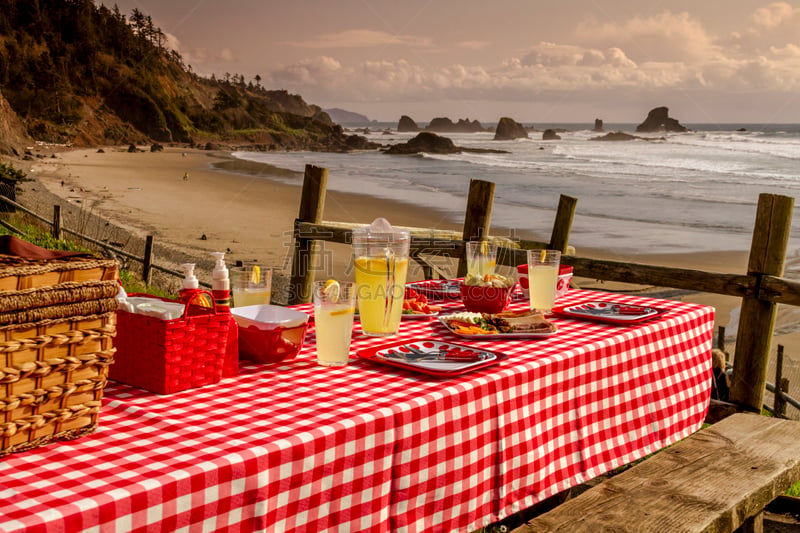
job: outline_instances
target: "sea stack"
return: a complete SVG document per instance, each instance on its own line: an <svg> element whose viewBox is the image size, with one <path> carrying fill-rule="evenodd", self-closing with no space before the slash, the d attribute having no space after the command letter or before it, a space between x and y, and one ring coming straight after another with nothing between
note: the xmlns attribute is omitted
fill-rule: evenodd
<svg viewBox="0 0 800 533"><path fill-rule="evenodd" d="M404 115L400 118L398 125L397 130L399 132L419 132L420 129L414 120L408 116Z"/></svg>
<svg viewBox="0 0 800 533"><path fill-rule="evenodd" d="M651 110L644 122L637 126L636 132L648 133L657 132L687 132L688 128L684 127L675 119L668 116L668 107L659 107Z"/></svg>
<svg viewBox="0 0 800 533"><path fill-rule="evenodd" d="M527 132L523 126L512 119L508 117L502 117L499 121L496 128L494 140L511 140L519 138L527 138L529 137Z"/></svg>
<svg viewBox="0 0 800 533"><path fill-rule="evenodd" d="M478 120L460 119L454 123L449 117L437 117L432 120L425 129L432 132L455 133L473 133L486 131Z"/></svg>
<svg viewBox="0 0 800 533"><path fill-rule="evenodd" d="M603 124L603 120L599 119L595 119L594 123L594 127L592 131L597 132L602 132L604 131Z"/></svg>
<svg viewBox="0 0 800 533"><path fill-rule="evenodd" d="M543 140L560 140L561 136L557 134L555 130L553 129L547 129L543 132L542 139Z"/></svg>

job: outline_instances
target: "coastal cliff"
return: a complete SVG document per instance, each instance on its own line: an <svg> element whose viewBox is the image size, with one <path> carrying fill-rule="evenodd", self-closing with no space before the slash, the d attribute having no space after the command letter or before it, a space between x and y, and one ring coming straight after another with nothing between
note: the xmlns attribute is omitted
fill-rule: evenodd
<svg viewBox="0 0 800 533"><path fill-rule="evenodd" d="M98 6L91 0L56 1L0 0L0 90L19 121L0 131L0 146L18 145L20 139L78 146L93 146L105 144L185 143L193 145L212 143L226 145L250 144L267 150L294 149L340 151L373 146L363 138L353 140L318 106L306 103L303 98L283 90L269 90L261 85L259 76L247 81L243 75L227 74L221 79L199 77L179 54L165 46L166 36L150 17L136 8L128 18L115 7Z"/></svg>

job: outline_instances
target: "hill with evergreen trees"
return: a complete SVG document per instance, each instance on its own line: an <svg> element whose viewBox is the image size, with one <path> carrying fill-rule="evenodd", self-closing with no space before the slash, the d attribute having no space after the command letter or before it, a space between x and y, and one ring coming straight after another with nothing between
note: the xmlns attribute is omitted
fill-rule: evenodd
<svg viewBox="0 0 800 533"><path fill-rule="evenodd" d="M370 146L363 137L349 136L319 108L284 90L269 90L259 84L261 79L247 80L241 75L227 75L222 79L201 77L193 73L178 53L167 48L165 35L146 14L136 9L127 17L116 7L96 6L92 0L0 0L0 107L4 98L16 116L0 116L0 148L19 145L6 138L5 130L36 140L85 146L155 142L251 144L262 149L301 149L342 151Z"/></svg>

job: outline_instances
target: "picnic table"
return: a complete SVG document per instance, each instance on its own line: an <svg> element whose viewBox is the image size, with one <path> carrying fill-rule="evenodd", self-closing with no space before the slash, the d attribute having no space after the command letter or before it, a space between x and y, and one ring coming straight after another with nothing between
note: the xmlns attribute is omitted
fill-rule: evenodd
<svg viewBox="0 0 800 533"><path fill-rule="evenodd" d="M558 493L685 438L701 427L710 399L713 308L689 303L572 289L557 304L564 305L604 299L657 307L667 311L643 323L620 326L553 316L559 332L545 338L485 340L462 339L449 332L437 319L404 320L397 338L365 337L355 323L350 362L346 367L320 367L315 362L315 334L311 324L304 347L295 359L272 365L242 364L239 375L217 384L163 396L113 382L107 386L98 431L77 440L55 444L0 459L0 532L100 531L427 531L473 531ZM382 343L431 337L503 354L498 364L460 375L441 378L359 359L358 352ZM463 310L458 301L445 302L443 312ZM510 308L523 308L527 303L515 300ZM296 306L311 314L311 305Z"/></svg>

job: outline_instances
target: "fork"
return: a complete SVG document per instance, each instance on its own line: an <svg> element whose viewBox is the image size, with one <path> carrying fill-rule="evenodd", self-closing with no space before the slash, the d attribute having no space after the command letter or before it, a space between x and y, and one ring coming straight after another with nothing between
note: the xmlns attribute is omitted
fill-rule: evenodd
<svg viewBox="0 0 800 533"><path fill-rule="evenodd" d="M405 347L410 353L395 351L386 351L383 356L392 359L398 359L409 362L422 361L470 361L480 361L485 358L483 354L453 354L443 350L429 351L423 351L407 345Z"/></svg>

